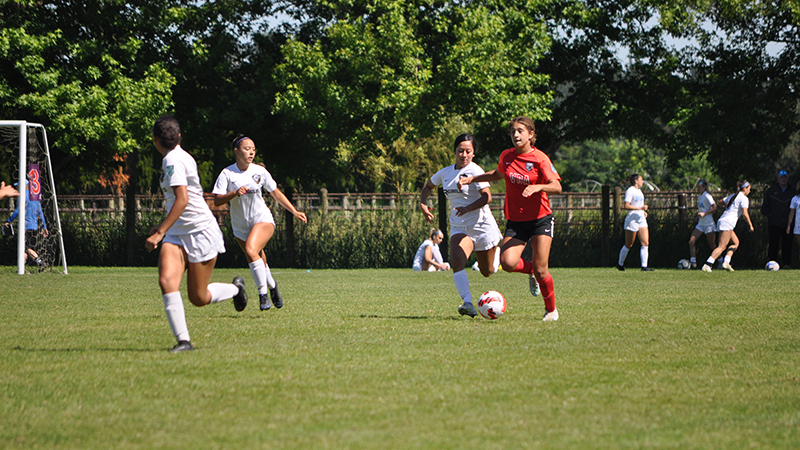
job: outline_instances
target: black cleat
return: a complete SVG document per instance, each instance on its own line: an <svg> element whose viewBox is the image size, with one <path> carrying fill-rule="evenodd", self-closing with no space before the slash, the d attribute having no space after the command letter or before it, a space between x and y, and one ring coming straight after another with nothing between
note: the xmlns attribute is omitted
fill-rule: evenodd
<svg viewBox="0 0 800 450"><path fill-rule="evenodd" d="M194 348L190 341L188 341L182 340L184 341L180 341L168 352L174 353L186 351L194 350Z"/></svg>
<svg viewBox="0 0 800 450"><path fill-rule="evenodd" d="M620 265L616 265L616 268L620 271L625 271L625 270L624 266Z"/></svg>
<svg viewBox="0 0 800 450"><path fill-rule="evenodd" d="M247 295L245 288L245 283L243 278L239 276L235 276L232 282L239 290L238 294L233 297L234 304L236 311L242 312L246 308L248 300Z"/></svg>
<svg viewBox="0 0 800 450"><path fill-rule="evenodd" d="M275 306L275 307L279 309L282 308L283 304L283 300L279 291L276 283L275 287L269 289L272 302Z"/></svg>
<svg viewBox="0 0 800 450"><path fill-rule="evenodd" d="M643 267L642 266L641 271L648 272L654 271L654 269L649 267Z"/></svg>
<svg viewBox="0 0 800 450"><path fill-rule="evenodd" d="M271 305L270 301L269 296L268 294L260 294L260 310L264 311L270 309L272 305Z"/></svg>

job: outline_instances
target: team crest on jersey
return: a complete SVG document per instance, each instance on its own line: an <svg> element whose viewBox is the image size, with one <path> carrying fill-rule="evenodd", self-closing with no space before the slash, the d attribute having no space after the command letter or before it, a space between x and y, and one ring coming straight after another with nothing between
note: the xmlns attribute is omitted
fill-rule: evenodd
<svg viewBox="0 0 800 450"><path fill-rule="evenodd" d="M259 174L254 174L252 177L256 184L260 184L261 180L261 175Z"/></svg>
<svg viewBox="0 0 800 450"><path fill-rule="evenodd" d="M552 172L556 174L558 173L554 165L552 164L551 163L551 168Z"/></svg>
<svg viewBox="0 0 800 450"><path fill-rule="evenodd" d="M172 165L168 165L164 170L164 175L167 177L171 177L174 173L174 166Z"/></svg>
<svg viewBox="0 0 800 450"><path fill-rule="evenodd" d="M532 162L527 162L526 165L526 170L530 172L533 169L534 165Z"/></svg>

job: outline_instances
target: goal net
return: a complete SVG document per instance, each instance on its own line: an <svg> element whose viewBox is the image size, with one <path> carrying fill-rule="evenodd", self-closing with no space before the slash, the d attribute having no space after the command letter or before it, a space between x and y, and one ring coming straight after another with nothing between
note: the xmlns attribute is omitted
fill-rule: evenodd
<svg viewBox="0 0 800 450"><path fill-rule="evenodd" d="M51 272L68 273L59 212L53 177L46 131L42 125L23 121L0 121L0 159L3 163L0 169L0 180L14 186L20 193L19 197L0 200L0 220L2 224L3 238L0 248L6 249L13 248L17 267L17 274Z"/></svg>

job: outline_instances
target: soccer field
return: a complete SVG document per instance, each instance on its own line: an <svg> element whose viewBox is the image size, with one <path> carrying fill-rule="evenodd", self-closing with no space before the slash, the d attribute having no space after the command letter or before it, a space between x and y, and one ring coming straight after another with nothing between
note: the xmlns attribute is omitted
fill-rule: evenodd
<svg viewBox="0 0 800 450"><path fill-rule="evenodd" d="M0 449L293 448L450 448L455 449L576 448L800 448L800 271L738 271L734 273L666 270L647 273L609 269L553 269L560 321L544 324L542 298L531 298L524 275L501 273L487 279L469 270L474 299L489 288L502 292L509 302L506 314L498 321L458 316L459 301L449 273L415 273L409 270L273 270L287 304L282 310L259 311L252 280L247 270L216 270L212 280L228 282L237 274L245 277L252 302L244 312L236 313L231 301L196 309L185 300L189 329L197 351L174 354L166 352L175 344L163 308L155 268L70 268L70 274L15 275L13 267L0 267L1 305L0 318Z"/></svg>

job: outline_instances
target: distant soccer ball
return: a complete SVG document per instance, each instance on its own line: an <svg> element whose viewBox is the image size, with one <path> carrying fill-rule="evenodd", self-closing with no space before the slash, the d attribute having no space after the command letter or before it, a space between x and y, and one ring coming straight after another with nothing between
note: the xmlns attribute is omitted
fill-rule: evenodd
<svg viewBox="0 0 800 450"><path fill-rule="evenodd" d="M768 271L778 271L780 268L779 264L775 261L770 261L766 264L765 269Z"/></svg>
<svg viewBox="0 0 800 450"><path fill-rule="evenodd" d="M503 295L496 291L488 291L481 295L478 302L478 311L483 317L492 320L500 318L506 311L506 301Z"/></svg>
<svg viewBox="0 0 800 450"><path fill-rule="evenodd" d="M690 261L686 259L682 259L678 261L677 268L679 270L685 270L690 268Z"/></svg>

